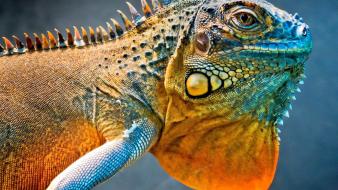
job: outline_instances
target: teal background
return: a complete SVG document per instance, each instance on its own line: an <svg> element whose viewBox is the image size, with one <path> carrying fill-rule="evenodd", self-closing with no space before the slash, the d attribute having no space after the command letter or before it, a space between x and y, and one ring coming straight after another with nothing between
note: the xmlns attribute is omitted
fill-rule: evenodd
<svg viewBox="0 0 338 190"><path fill-rule="evenodd" d="M338 190L338 184L338 52L338 0L271 0L275 5L292 13L298 12L310 26L313 34L314 42L313 54L307 64L306 73L308 77L301 88L303 92L297 96L297 100L293 105L294 109L291 113L291 118L285 120L285 125L282 129L280 159L275 180L270 190ZM83 26L104 24L111 17L117 17L115 10L120 9L125 10L126 6L122 0L57 0L0 0L0 36L8 36L25 32L42 32L56 27L60 30L74 25ZM150 154L146 157L108 182L96 188L96 190L110 189L129 190L133 189L144 190L180 190L189 189L172 180L159 166L157 162ZM129 0L139 8L140 3L133 0Z"/></svg>

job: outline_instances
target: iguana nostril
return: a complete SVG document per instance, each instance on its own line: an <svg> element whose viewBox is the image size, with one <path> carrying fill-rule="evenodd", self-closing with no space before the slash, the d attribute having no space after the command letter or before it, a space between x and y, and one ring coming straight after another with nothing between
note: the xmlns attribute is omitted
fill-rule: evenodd
<svg viewBox="0 0 338 190"><path fill-rule="evenodd" d="M307 36L308 32L308 30L305 26L302 33L302 34L304 37Z"/></svg>
<svg viewBox="0 0 338 190"><path fill-rule="evenodd" d="M209 51L210 45L210 40L208 35L204 32L200 32L198 33L197 33L195 42L197 50L203 53L207 53Z"/></svg>
<svg viewBox="0 0 338 190"><path fill-rule="evenodd" d="M308 33L308 29L306 25L307 24L303 24L299 26L298 26L296 31L296 35L299 37L306 37Z"/></svg>

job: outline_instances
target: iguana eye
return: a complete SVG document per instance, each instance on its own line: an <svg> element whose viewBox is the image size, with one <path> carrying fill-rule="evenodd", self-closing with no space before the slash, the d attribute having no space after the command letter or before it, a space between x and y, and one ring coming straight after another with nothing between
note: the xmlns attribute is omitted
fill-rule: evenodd
<svg viewBox="0 0 338 190"><path fill-rule="evenodd" d="M236 27L239 29L246 30L251 30L257 27L259 23L257 16L252 10L248 9L240 9L236 11L233 13L230 19L231 23Z"/></svg>

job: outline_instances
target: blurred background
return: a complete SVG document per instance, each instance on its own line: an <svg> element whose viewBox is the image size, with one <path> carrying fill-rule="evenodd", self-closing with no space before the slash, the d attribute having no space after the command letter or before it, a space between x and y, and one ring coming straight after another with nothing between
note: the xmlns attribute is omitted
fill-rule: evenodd
<svg viewBox="0 0 338 190"><path fill-rule="evenodd" d="M302 93L297 96L297 101L294 102L290 119L285 120L285 125L282 129L280 159L276 176L271 190L338 190L338 55L338 0L271 0L275 5L292 13L298 12L311 27L314 40L314 49L311 57L307 64L307 79L302 87ZM115 9L127 10L123 0L6 0L0 0L0 36L9 36L16 34L22 37L22 32L43 32L57 28L62 31L65 27L78 26L95 26L102 25L112 17L118 18ZM150 154L143 159L121 173L108 182L96 188L96 190L112 189L127 190L187 190L189 189L170 178L160 167L157 162ZM136 7L140 7L140 1L130 0Z"/></svg>

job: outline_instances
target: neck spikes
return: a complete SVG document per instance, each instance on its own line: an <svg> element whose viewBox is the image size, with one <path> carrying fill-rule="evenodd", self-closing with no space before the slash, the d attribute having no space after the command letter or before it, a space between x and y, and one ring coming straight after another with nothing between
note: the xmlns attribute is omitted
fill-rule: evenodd
<svg viewBox="0 0 338 190"><path fill-rule="evenodd" d="M57 47L57 43L55 38L53 34L49 31L47 31L47 33L49 40L50 47L51 49L55 49Z"/></svg>
<svg viewBox="0 0 338 190"><path fill-rule="evenodd" d="M26 46L29 52L30 51L34 51L35 49L34 44L28 33L24 33L25 40L26 42Z"/></svg>
<svg viewBox="0 0 338 190"><path fill-rule="evenodd" d="M12 54L14 54L15 50L14 52L14 47L10 40L5 37L3 37L4 42L5 44L5 48L7 52L7 53L11 55Z"/></svg>
<svg viewBox="0 0 338 190"><path fill-rule="evenodd" d="M23 33L24 41L21 41L19 37L13 35L12 37L15 47L8 38L4 37L2 38L3 43L0 42L0 57L5 55L22 54L27 52L42 51L47 51L59 49L74 48L83 48L94 44L98 44L116 40L122 36L128 31L132 30L136 27L138 27L144 23L146 19L150 17L155 13L162 9L162 6L158 0L151 0L151 5L153 5L153 11L146 0L140 0L141 2L143 15L139 12L137 10L131 3L127 2L126 3L130 11L131 21L126 14L119 10L117 11L121 17L124 27L119 24L115 19L111 18L110 22L106 22L106 29L102 26L95 27L95 30L90 26L87 31L84 27L81 27L81 31L75 26L73 26L73 31L66 27L65 33L60 32L57 28L54 34L48 30L46 34L39 35L33 32L33 37L32 39L28 33Z"/></svg>
<svg viewBox="0 0 338 190"><path fill-rule="evenodd" d="M151 16L152 16L152 11L149 5L146 0L141 0L142 7L145 17L147 17L147 18Z"/></svg>
<svg viewBox="0 0 338 190"><path fill-rule="evenodd" d="M74 43L76 47L81 47L85 46L85 44L84 40L83 40L81 35L77 27L75 26L73 26L74 30Z"/></svg>
<svg viewBox="0 0 338 190"><path fill-rule="evenodd" d="M19 38L14 35L12 36L15 42L16 46L17 52L20 53L20 54L25 52L25 47L23 43L21 42Z"/></svg>

